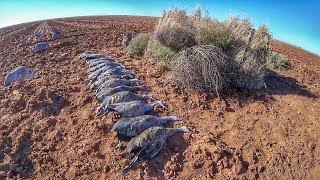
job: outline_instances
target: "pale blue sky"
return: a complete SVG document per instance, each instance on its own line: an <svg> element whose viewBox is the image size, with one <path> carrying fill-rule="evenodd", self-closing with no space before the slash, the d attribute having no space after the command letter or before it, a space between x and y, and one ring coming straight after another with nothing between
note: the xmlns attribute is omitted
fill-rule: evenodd
<svg viewBox="0 0 320 180"><path fill-rule="evenodd" d="M37 20L64 17L91 15L136 15L161 16L161 9L167 9L173 6L175 7L186 8L191 12L198 3L202 9L208 9L211 15L217 19L222 20L230 14L236 14L250 17L255 26L264 23L268 25L272 33L274 38L296 45L320 55L320 1L310 0L303 1L293 0L289 1L265 0L211 0L201 0L181 1L175 0L169 1L161 0L157 1L151 0L128 0L126 1L116 0L57 0L53 1L47 0L0 0L0 27L3 27L15 24Z"/></svg>

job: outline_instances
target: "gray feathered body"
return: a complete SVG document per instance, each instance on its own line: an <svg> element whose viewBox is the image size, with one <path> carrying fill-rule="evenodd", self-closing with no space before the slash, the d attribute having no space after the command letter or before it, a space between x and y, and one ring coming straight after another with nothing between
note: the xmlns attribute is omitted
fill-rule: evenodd
<svg viewBox="0 0 320 180"><path fill-rule="evenodd" d="M140 81L136 79L121 79L117 78L115 79L111 79L106 81L101 85L98 87L98 91L100 91L105 88L113 88L119 86L125 85L126 86L130 86L135 85Z"/></svg>
<svg viewBox="0 0 320 180"><path fill-rule="evenodd" d="M97 115L98 116L100 116L104 114L108 111L108 107L110 104L126 102L134 101L139 100L146 100L152 97L150 96L143 96L133 93L129 91L121 91L123 92L119 92L112 95L103 100L103 101L99 107L99 109Z"/></svg>
<svg viewBox="0 0 320 180"><path fill-rule="evenodd" d="M26 79L30 79L35 75L30 73L28 68L24 66L20 66L18 67L10 72L10 74L9 72L5 78L4 82L4 86L6 86L12 83L12 82L23 81L28 80Z"/></svg>
<svg viewBox="0 0 320 180"><path fill-rule="evenodd" d="M177 117L174 116L160 117L155 116L151 115L142 115L144 116L140 116L131 118L123 118L118 120L115 124L112 129L120 134L131 137L137 136L145 130L152 127L156 127L163 126L169 121L177 120Z"/></svg>
<svg viewBox="0 0 320 180"><path fill-rule="evenodd" d="M108 107L109 109L114 111L118 114L123 117L134 117L144 115L145 113L150 111L153 110L154 106L148 104L143 101L139 100L140 101L133 101L120 103L110 104Z"/></svg>
<svg viewBox="0 0 320 180"><path fill-rule="evenodd" d="M127 149L128 153L132 153L135 149L137 151L134 155L133 159L130 162L127 166L122 169L122 173L125 174L133 167L153 158L160 152L164 144L168 137L174 134L179 131L188 132L188 131L187 127L183 126L180 128L172 128L156 127L152 127L147 129L137 136L131 139L127 145Z"/></svg>
<svg viewBox="0 0 320 180"><path fill-rule="evenodd" d="M107 97L119 92L126 91L130 91L132 92L142 90L142 91L146 90L146 87L144 86L128 86L120 85L122 86L118 86L113 88L105 88L98 92L97 95L96 95L99 101L102 101Z"/></svg>

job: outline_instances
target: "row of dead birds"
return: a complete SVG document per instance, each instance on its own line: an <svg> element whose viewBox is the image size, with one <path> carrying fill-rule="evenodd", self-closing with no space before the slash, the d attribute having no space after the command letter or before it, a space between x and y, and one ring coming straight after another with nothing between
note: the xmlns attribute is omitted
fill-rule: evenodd
<svg viewBox="0 0 320 180"><path fill-rule="evenodd" d="M153 158L158 155L168 137L180 131L185 132L189 132L188 128L185 126L178 128L168 128L162 127L169 121L175 121L179 119L175 116L159 117L151 115L145 115L149 112L153 111L155 106L159 105L166 108L161 101L156 101L150 105L146 101L150 99L154 100L151 95L139 95L134 92L140 91L144 91L148 90L145 86L139 85L140 80L133 78L135 77L133 71L126 69L122 64L111 58L98 54L94 51L87 51L87 52L80 54L80 59L84 59L89 66L87 71L90 82L90 89L91 91L95 90L97 98L101 103L97 112L97 117L101 117L107 114L108 112L113 111L121 117L113 126L112 130L123 136L132 137L127 146L127 152L133 157L128 164L122 170L122 174L126 174L131 168L139 165L144 162Z"/></svg>

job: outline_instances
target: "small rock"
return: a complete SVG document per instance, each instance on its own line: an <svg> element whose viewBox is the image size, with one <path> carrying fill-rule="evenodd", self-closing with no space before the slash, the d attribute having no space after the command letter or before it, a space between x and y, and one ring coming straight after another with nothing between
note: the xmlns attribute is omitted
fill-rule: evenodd
<svg viewBox="0 0 320 180"><path fill-rule="evenodd" d="M5 171L0 171L0 177L6 177L7 175Z"/></svg>
<svg viewBox="0 0 320 180"><path fill-rule="evenodd" d="M18 173L21 173L22 172L24 168L22 167L18 167L18 169L17 167L15 171Z"/></svg>
<svg viewBox="0 0 320 180"><path fill-rule="evenodd" d="M14 171L15 170L17 169L19 165L17 164L11 164L10 166L10 170Z"/></svg>

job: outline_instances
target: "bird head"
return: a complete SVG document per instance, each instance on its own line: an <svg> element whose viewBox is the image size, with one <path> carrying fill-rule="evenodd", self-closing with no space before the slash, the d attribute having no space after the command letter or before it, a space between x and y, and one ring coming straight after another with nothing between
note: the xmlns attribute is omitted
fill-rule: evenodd
<svg viewBox="0 0 320 180"><path fill-rule="evenodd" d="M38 75L39 73L39 71L38 70L34 70L31 72L31 76L34 77Z"/></svg>
<svg viewBox="0 0 320 180"><path fill-rule="evenodd" d="M168 137L169 137L173 135L177 132L190 132L188 128L185 126L183 126L179 128L168 128L166 129L167 133L166 132L167 136Z"/></svg>

